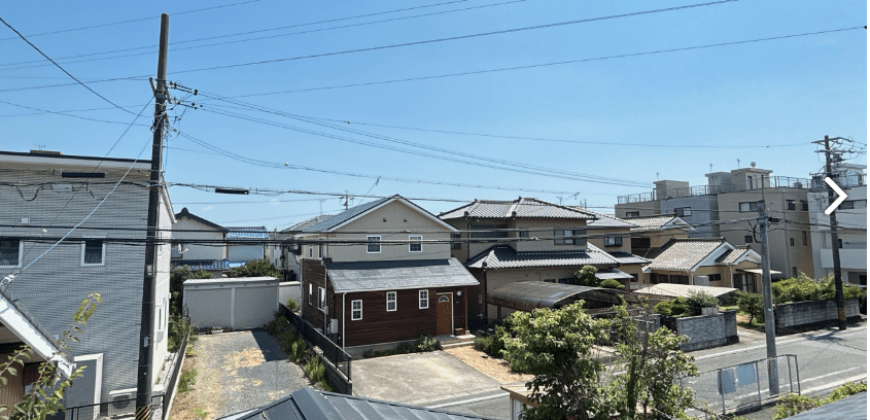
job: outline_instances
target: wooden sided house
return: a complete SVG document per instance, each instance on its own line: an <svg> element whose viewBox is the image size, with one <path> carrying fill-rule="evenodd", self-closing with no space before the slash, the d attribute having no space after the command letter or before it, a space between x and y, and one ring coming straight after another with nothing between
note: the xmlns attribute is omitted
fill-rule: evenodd
<svg viewBox="0 0 870 420"><path fill-rule="evenodd" d="M350 354L360 354L369 349L393 347L428 334L433 336L460 335L467 329L468 288L479 284L460 262L450 256L450 240L456 229L415 204L398 195L356 206L306 228L295 237L302 241L301 252L302 312L305 320L323 331Z"/></svg>

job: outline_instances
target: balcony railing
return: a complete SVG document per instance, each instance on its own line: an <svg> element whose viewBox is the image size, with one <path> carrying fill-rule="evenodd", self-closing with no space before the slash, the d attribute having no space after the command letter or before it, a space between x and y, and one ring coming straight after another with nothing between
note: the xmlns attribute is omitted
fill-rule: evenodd
<svg viewBox="0 0 870 420"><path fill-rule="evenodd" d="M764 188L779 188L808 189L812 186L815 186L815 179L811 181L811 179L780 176L773 177L755 178L721 185L703 185L671 189L664 194L658 194L654 191L646 193L642 193L620 196L618 198L618 204L624 204L644 202L670 198L678 198L709 195L734 192L756 190L760 190ZM853 182L861 182L864 180L856 179Z"/></svg>
<svg viewBox="0 0 870 420"><path fill-rule="evenodd" d="M839 174L832 177L836 184L842 188L848 188L862 186L867 184L866 176L861 174ZM811 191L822 191L827 190L828 187L824 180L825 175L819 174L812 177Z"/></svg>
<svg viewBox="0 0 870 420"><path fill-rule="evenodd" d="M654 190L653 192L633 194L629 195L622 196L618 196L618 204L640 203L641 202L656 201L656 196Z"/></svg>

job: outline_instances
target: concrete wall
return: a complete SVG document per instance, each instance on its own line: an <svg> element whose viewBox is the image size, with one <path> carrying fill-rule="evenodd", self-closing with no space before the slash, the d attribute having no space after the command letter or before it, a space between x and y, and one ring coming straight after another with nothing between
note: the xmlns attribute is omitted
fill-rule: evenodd
<svg viewBox="0 0 870 420"><path fill-rule="evenodd" d="M688 233L688 237L715 237L720 236L719 225L710 223L718 218L718 200L716 195L704 195L700 196L685 197L665 199L661 201L661 214L674 213L675 209L689 207L692 211L690 216L679 216L685 221L696 228Z"/></svg>
<svg viewBox="0 0 870 420"><path fill-rule="evenodd" d="M831 300L812 301L775 305L775 316L777 333L793 333L797 329L810 328L823 326L830 322L837 320L837 310L835 300ZM846 315L847 319L854 319L860 316L858 299L846 299Z"/></svg>
<svg viewBox="0 0 870 420"><path fill-rule="evenodd" d="M690 340L680 346L682 351L693 351L732 344L740 341L737 332L736 311L725 311L714 315L679 318L667 317L662 317L662 325L666 326L679 335L686 335Z"/></svg>
<svg viewBox="0 0 870 420"><path fill-rule="evenodd" d="M297 281L293 281L291 282L282 282L279 284L278 299L279 303L286 305L289 299L292 298L301 306L302 302L302 287L301 282Z"/></svg>

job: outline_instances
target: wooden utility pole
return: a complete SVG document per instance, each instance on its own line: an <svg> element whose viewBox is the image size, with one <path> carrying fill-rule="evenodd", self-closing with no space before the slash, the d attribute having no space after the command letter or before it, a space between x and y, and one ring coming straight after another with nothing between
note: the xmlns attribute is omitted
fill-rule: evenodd
<svg viewBox="0 0 870 420"><path fill-rule="evenodd" d="M779 395L779 384L775 329L775 314L773 306L770 265L768 229L771 219L766 212L766 204L763 200L758 209L759 214L758 223L761 239L762 275L762 287L767 356L769 385L770 395ZM762 177L762 187L764 184L764 178Z"/></svg>
<svg viewBox="0 0 870 420"><path fill-rule="evenodd" d="M836 211L832 211L829 216L830 220L831 240L831 244L834 270L835 286L835 300L837 308L838 322L839 331L847 329L845 310L845 303L843 291L842 277L839 247L838 229L836 215ZM825 176L833 179L832 164L832 155L834 152L831 148L831 139L826 135L823 142L826 166L825 169ZM837 195L832 187L828 187L829 206L837 200ZM818 141L816 143L822 143Z"/></svg>
<svg viewBox="0 0 870 420"><path fill-rule="evenodd" d="M157 260L158 251L157 236L162 180L162 147L166 120L166 104L168 93L166 84L169 26L169 15L162 14L160 31L158 64L156 84L154 88L155 106L151 163L145 256L145 263L140 328L139 358L137 383L136 420L150 420L152 415L151 406L152 388L154 381L151 376L154 351L152 340L154 333L154 321L155 279L158 271Z"/></svg>

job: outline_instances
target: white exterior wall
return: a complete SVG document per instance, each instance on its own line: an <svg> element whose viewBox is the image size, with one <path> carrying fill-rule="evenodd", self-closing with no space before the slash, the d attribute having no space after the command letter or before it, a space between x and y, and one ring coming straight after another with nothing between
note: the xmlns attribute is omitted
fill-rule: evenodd
<svg viewBox="0 0 870 420"><path fill-rule="evenodd" d="M279 283L277 279L268 281L260 281L247 284L234 282L238 279L227 279L226 281L202 285L193 285L185 284L184 297L184 303L188 308L192 324L199 328L209 328L215 326L240 330L262 327L272 319L278 307L279 294L278 289Z"/></svg>
<svg viewBox="0 0 870 420"><path fill-rule="evenodd" d="M852 209L840 209L835 212L839 226L838 237L843 241L843 248L839 249L842 275L843 280L849 279L849 272L855 273L866 274L867 268L867 207ZM810 214L810 220L814 224L811 228L815 277L820 279L833 271L833 256L830 229L824 225L830 225L830 217L823 212L829 205L827 191L814 191L809 194ZM847 197L847 201L867 199L867 185L844 188Z"/></svg>
<svg viewBox="0 0 870 420"><path fill-rule="evenodd" d="M171 234L174 239L185 240L222 240L224 237L224 233L212 227L186 217L181 217L172 229L177 230ZM216 246L189 244L183 244L181 250L188 249L180 255L180 259L191 260L221 260L225 258L227 253L226 246ZM179 230L198 230L201 232L185 232Z"/></svg>
<svg viewBox="0 0 870 420"><path fill-rule="evenodd" d="M263 259L264 257L264 245L231 245L227 247L227 258L229 261L238 262L243 261L245 262Z"/></svg>

